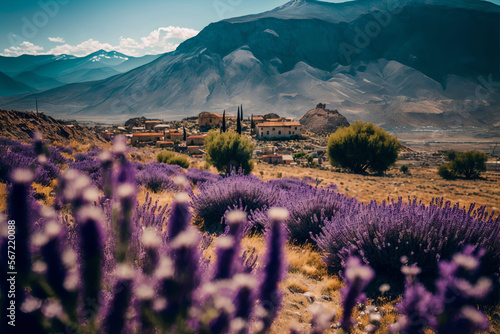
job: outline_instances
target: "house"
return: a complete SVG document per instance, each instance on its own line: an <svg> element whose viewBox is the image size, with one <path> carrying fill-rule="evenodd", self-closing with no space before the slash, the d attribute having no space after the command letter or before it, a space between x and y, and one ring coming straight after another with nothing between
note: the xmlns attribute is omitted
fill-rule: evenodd
<svg viewBox="0 0 500 334"><path fill-rule="evenodd" d="M292 122L266 122L260 123L256 125L257 131L257 138L260 139L273 138L277 139L284 138L284 139L289 138L299 137L303 135L303 128L299 121L294 121Z"/></svg>
<svg viewBox="0 0 500 334"><path fill-rule="evenodd" d="M282 155L282 159L284 164L290 164L294 162L293 156L291 155Z"/></svg>
<svg viewBox="0 0 500 334"><path fill-rule="evenodd" d="M187 146L187 148L188 154L193 155L197 155L203 153L201 150L203 148L200 146Z"/></svg>
<svg viewBox="0 0 500 334"><path fill-rule="evenodd" d="M111 141L113 138L115 134L114 132L102 132L101 134L103 138L109 141Z"/></svg>
<svg viewBox="0 0 500 334"><path fill-rule="evenodd" d="M223 118L223 115L221 114L207 112L203 112L199 114L198 118L198 122L199 126L203 127L210 126L221 126ZM236 120L236 116L226 114L226 121L232 120Z"/></svg>
<svg viewBox="0 0 500 334"><path fill-rule="evenodd" d="M135 133L140 133L145 131L145 127L132 127L132 132Z"/></svg>
<svg viewBox="0 0 500 334"><path fill-rule="evenodd" d="M132 136L131 141L131 145L134 146L139 146L144 145L151 144L155 145L157 141L163 140L165 134L161 133L133 133Z"/></svg>
<svg viewBox="0 0 500 334"><path fill-rule="evenodd" d="M148 131L153 131L156 125L162 124L164 122L160 121L156 121L152 120L153 121L145 121L145 130Z"/></svg>
<svg viewBox="0 0 500 334"><path fill-rule="evenodd" d="M190 135L192 136L188 136L186 142L187 145L198 146L204 146L205 140L206 135Z"/></svg>
<svg viewBox="0 0 500 334"><path fill-rule="evenodd" d="M157 147L165 148L165 147L169 148L167 147L174 147L174 142L170 141L157 141L156 144Z"/></svg>
<svg viewBox="0 0 500 334"><path fill-rule="evenodd" d="M282 155L264 155L262 158L264 162L266 162L272 164L279 164L283 163L283 160Z"/></svg>
<svg viewBox="0 0 500 334"><path fill-rule="evenodd" d="M170 125L168 124L159 124L154 126L154 131L157 132L163 132L165 133L170 127Z"/></svg>
<svg viewBox="0 0 500 334"><path fill-rule="evenodd" d="M182 141L183 141L184 136L183 133L177 132L170 132L170 140L174 142L177 140Z"/></svg>

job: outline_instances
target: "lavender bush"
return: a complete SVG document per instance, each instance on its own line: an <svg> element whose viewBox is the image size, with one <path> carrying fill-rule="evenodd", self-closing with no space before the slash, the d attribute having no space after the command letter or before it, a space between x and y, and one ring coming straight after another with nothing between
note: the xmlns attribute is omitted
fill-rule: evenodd
<svg viewBox="0 0 500 334"><path fill-rule="evenodd" d="M378 205L374 202L364 206L352 206L330 219L326 220L324 230L314 238L319 246L325 253L325 261L332 270L341 270L351 248L355 248L361 258L375 270L379 279L395 282L393 287L402 286L403 276L393 274L399 272L399 259L404 256L408 258L408 263L418 265L422 270L422 281L426 284L433 281L438 275L438 261L443 260L450 260L454 253L469 244L478 249L484 249L480 271L482 275L493 277L500 273L500 219L489 216L484 207L474 210L473 204L468 211L457 206L451 207L449 202L445 203L441 200L435 201L428 206L416 201L405 203L400 201Z"/></svg>
<svg viewBox="0 0 500 334"><path fill-rule="evenodd" d="M137 174L137 183L144 186L148 189L153 192L157 192L176 189L176 185L172 179L172 177L176 175L180 175L179 166L175 165L171 165L155 162L151 162L153 163L146 164L140 167Z"/></svg>
<svg viewBox="0 0 500 334"><path fill-rule="evenodd" d="M280 195L280 191L276 187L270 186L253 175L246 175L234 173L233 174L214 182L207 182L198 187L198 194L192 198L194 214L202 220L201 226L203 230L213 233L220 233L224 231L225 226L221 221L224 215L227 211L236 207L246 212L259 209L263 207L270 207L276 204Z"/></svg>
<svg viewBox="0 0 500 334"><path fill-rule="evenodd" d="M47 148L45 153L37 160L38 155L36 151L36 146L26 145L22 144L21 142L8 139L2 139L0 142L0 181L4 182L8 182L8 175L16 168L30 168L34 174L34 182L47 186L54 179L58 177L60 169L59 165L67 163L67 159L63 157L59 151L53 148Z"/></svg>
<svg viewBox="0 0 500 334"><path fill-rule="evenodd" d="M185 176L193 185L198 185L198 186L206 182L213 182L221 180L221 176L217 174L212 173L208 171L197 169L199 168L189 168L186 173Z"/></svg>

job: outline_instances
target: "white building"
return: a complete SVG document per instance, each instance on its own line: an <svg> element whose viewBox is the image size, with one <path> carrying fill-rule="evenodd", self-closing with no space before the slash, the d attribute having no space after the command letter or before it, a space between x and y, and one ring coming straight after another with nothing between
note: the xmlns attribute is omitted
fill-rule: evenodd
<svg viewBox="0 0 500 334"><path fill-rule="evenodd" d="M303 135L303 128L299 121L288 121L286 122L268 122L260 123L256 125L257 129L257 138L261 139L266 138L290 138L299 137Z"/></svg>

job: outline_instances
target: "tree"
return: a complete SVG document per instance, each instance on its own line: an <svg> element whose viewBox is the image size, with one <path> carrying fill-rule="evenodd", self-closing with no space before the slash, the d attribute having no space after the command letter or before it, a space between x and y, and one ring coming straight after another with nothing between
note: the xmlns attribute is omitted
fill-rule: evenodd
<svg viewBox="0 0 500 334"><path fill-rule="evenodd" d="M478 178L482 172L486 171L487 154L478 151L472 150L471 151L461 152L461 153L452 151L448 152L447 155L449 162L440 166L438 172L441 177L445 179L452 179L458 176L462 176L466 179Z"/></svg>
<svg viewBox="0 0 500 334"><path fill-rule="evenodd" d="M225 115L225 111L224 109L223 116L221 130L220 132L222 133L226 132L226 124Z"/></svg>
<svg viewBox="0 0 500 334"><path fill-rule="evenodd" d="M242 123L244 119L243 112L243 108L241 104L240 109L240 113Z"/></svg>
<svg viewBox="0 0 500 334"><path fill-rule="evenodd" d="M237 119L236 132L241 135L242 131L241 120L240 113L240 109L238 106Z"/></svg>
<svg viewBox="0 0 500 334"><path fill-rule="evenodd" d="M255 124L253 118L253 113L251 116L251 129L255 129Z"/></svg>
<svg viewBox="0 0 500 334"><path fill-rule="evenodd" d="M183 128L183 141L185 142L187 139L187 133L184 125Z"/></svg>
<svg viewBox="0 0 500 334"><path fill-rule="evenodd" d="M397 137L391 135L381 128L377 127L371 123L363 123L358 121L346 128L340 128L330 136L328 143L328 154L331 164L335 166L341 166L349 169L355 173L363 173L368 170L378 173L382 173L388 169L397 159L400 146Z"/></svg>
<svg viewBox="0 0 500 334"><path fill-rule="evenodd" d="M243 169L245 173L250 173L253 168L253 163L251 162L254 146L249 139L233 131L224 132L220 134L215 131L210 131L205 140L206 160L221 172L229 173L232 168L239 169L239 168Z"/></svg>

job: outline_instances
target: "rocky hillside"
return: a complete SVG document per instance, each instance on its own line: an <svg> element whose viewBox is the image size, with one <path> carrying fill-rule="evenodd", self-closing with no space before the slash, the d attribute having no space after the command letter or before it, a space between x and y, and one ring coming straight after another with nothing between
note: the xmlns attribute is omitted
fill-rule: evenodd
<svg viewBox="0 0 500 334"><path fill-rule="evenodd" d="M41 132L44 139L52 142L56 141L63 144L67 144L72 141L76 141L79 143L92 143L97 144L106 142L103 138L91 129L80 125L67 125L62 122L42 113L27 112L23 111L6 110L0 109L0 137L9 138L17 140L28 141L32 138L35 131Z"/></svg>
<svg viewBox="0 0 500 334"><path fill-rule="evenodd" d="M309 111L300 119L301 124L309 131L317 134L326 135L334 132L340 127L346 127L350 125L346 118L340 114L337 110L332 110L326 109L326 104L319 103L316 108Z"/></svg>

